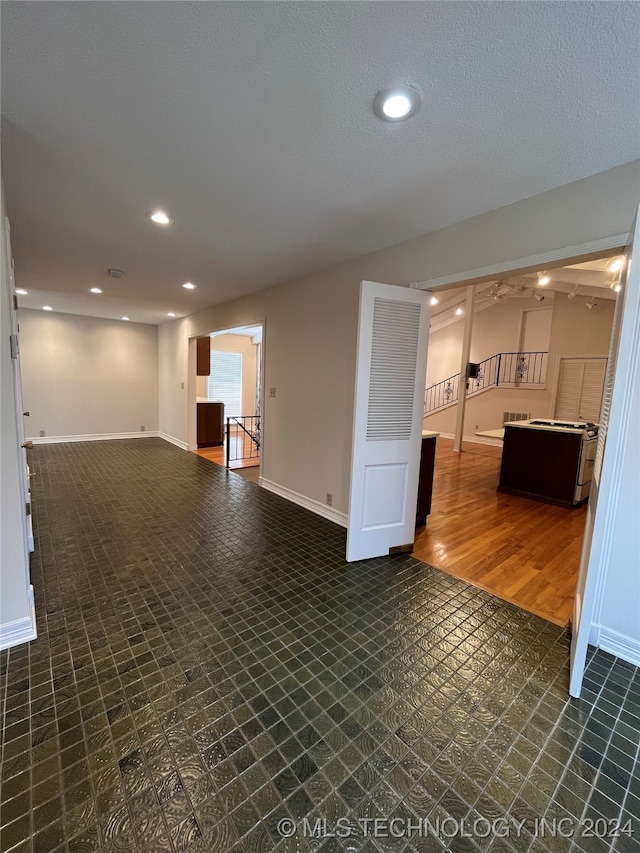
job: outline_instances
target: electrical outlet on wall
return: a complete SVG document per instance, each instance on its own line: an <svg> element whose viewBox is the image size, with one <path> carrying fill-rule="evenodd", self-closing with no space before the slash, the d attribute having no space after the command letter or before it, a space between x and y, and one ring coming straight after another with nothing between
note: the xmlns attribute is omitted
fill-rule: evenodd
<svg viewBox="0 0 640 853"><path fill-rule="evenodd" d="M46 435L46 430L42 429L39 432L40 437L45 437Z"/></svg>
<svg viewBox="0 0 640 853"><path fill-rule="evenodd" d="M146 427L147 426L143 425L140 428L141 433L146 431Z"/></svg>
<svg viewBox="0 0 640 853"><path fill-rule="evenodd" d="M332 493L326 493L326 503L328 506L332 506L333 501L333 497Z"/></svg>
<svg viewBox="0 0 640 853"><path fill-rule="evenodd" d="M271 387L270 390L270 397L275 398L276 396L276 387Z"/></svg>

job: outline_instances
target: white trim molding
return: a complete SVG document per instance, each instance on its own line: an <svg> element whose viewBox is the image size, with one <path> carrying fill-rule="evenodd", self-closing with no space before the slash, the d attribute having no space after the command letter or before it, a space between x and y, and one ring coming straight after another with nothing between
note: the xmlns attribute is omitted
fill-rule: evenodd
<svg viewBox="0 0 640 853"><path fill-rule="evenodd" d="M622 249L630 243L631 233L613 235L613 236L517 259L508 260L494 265L474 269L413 283L409 286L424 290L455 284L459 285L477 283L490 279L494 276L509 273L513 275L536 271L560 262L567 263L575 262L588 255L595 256L614 249Z"/></svg>
<svg viewBox="0 0 640 853"><path fill-rule="evenodd" d="M33 437L27 439L35 444L49 444L75 442L80 442L110 440L132 439L156 437L160 437L159 431L147 431L143 432L118 433L104 434L67 435L59 436Z"/></svg>
<svg viewBox="0 0 640 853"><path fill-rule="evenodd" d="M29 615L20 619L0 625L0 651L8 649L21 644L35 640L37 636L34 595L33 585L30 585L28 591Z"/></svg>
<svg viewBox="0 0 640 853"><path fill-rule="evenodd" d="M187 443L163 432L158 433L159 437L168 442L176 446L185 451L189 450Z"/></svg>
<svg viewBox="0 0 640 853"><path fill-rule="evenodd" d="M292 490L261 477L259 479L259 485L268 490L292 502L345 528L348 526L348 516L318 501L309 498Z"/></svg>
<svg viewBox="0 0 640 853"><path fill-rule="evenodd" d="M599 626L598 637L598 645L602 650L622 659L635 666L640 666L640 641L622 634L612 629L603 626Z"/></svg>

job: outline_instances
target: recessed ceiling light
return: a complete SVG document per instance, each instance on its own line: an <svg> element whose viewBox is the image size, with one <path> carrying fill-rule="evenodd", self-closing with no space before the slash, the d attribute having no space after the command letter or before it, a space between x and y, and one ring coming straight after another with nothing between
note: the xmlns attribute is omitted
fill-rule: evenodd
<svg viewBox="0 0 640 853"><path fill-rule="evenodd" d="M124 321L129 321L129 317L127 316L123 316L121 319Z"/></svg>
<svg viewBox="0 0 640 853"><path fill-rule="evenodd" d="M168 312L167 315L169 317L174 317L176 316L174 312Z"/></svg>
<svg viewBox="0 0 640 853"><path fill-rule="evenodd" d="M458 306L456 309L455 314L459 316L463 314L463 310L461 306Z"/></svg>
<svg viewBox="0 0 640 853"><path fill-rule="evenodd" d="M50 306L46 305L47 306L43 306L43 310L47 311L51 311L54 309Z"/></svg>
<svg viewBox="0 0 640 853"><path fill-rule="evenodd" d="M623 267L626 259L622 256L616 256L609 261L607 265L607 269L612 272L616 272L620 271Z"/></svg>
<svg viewBox="0 0 640 853"><path fill-rule="evenodd" d="M164 211L160 210L156 210L147 214L151 221L157 224L164 225L173 224L174 220Z"/></svg>
<svg viewBox="0 0 640 853"><path fill-rule="evenodd" d="M409 86L396 86L378 92L373 103L373 110L376 116L384 121L395 122L406 120L416 114L421 105L421 96L417 90Z"/></svg>
<svg viewBox="0 0 640 853"><path fill-rule="evenodd" d="M538 281L538 285L542 286L546 286L551 280L549 276L548 276L546 272L539 273L537 275Z"/></svg>
<svg viewBox="0 0 640 853"><path fill-rule="evenodd" d="M16 294L21 295L27 295L28 292L26 290L22 289L16 289Z"/></svg>
<svg viewBox="0 0 640 853"><path fill-rule="evenodd" d="M90 290L90 292L96 294L100 294L103 292L100 288L96 287L92 287Z"/></svg>
<svg viewBox="0 0 640 853"><path fill-rule="evenodd" d="M438 299L436 296L432 296L430 302L431 305L433 306L437 305L439 300Z"/></svg>
<svg viewBox="0 0 640 853"><path fill-rule="evenodd" d="M183 288L190 290L196 289L196 285L190 282L187 282L183 284Z"/></svg>

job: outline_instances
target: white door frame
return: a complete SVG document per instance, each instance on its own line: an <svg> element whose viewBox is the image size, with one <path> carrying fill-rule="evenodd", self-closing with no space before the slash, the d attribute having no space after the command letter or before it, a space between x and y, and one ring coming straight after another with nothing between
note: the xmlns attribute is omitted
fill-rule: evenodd
<svg viewBox="0 0 640 853"><path fill-rule="evenodd" d="M412 285L424 290L434 290L453 285L461 286L479 283L507 274L522 274L557 265L582 261L591 258L595 259L610 251L622 252L632 240L631 232L522 258L499 262L491 266L464 271L457 274L426 280ZM602 540L598 544L601 559L593 559L593 539L588 542L584 541L582 562L588 562L588 581L590 593L589 625L581 627L589 636L589 642L597 643L599 639L599 626L592 624L594 616L600 612L607 571L606 559L608 544ZM599 530L610 530L617 505L616 480L610 478L606 485L610 494L602 495L598 514ZM634 351L624 363L618 362L614 379L614 387L622 385L630 395L629 379L637 367L638 353ZM613 468L617 466L623 444L630 426L627 422L618 436L614 453ZM583 664L579 673L573 672L571 695L579 695L582 678ZM586 550L591 552L591 560Z"/></svg>

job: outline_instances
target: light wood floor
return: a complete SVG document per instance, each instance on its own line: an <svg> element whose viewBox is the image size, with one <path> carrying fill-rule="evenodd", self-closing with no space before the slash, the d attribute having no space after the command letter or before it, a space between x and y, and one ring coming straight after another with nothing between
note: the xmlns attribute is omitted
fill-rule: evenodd
<svg viewBox="0 0 640 853"><path fill-rule="evenodd" d="M243 433L239 432L236 436L232 435L231 440L232 444L231 451L231 456L240 456L255 452L255 446L251 440ZM226 466L226 449L224 445L215 447L196 449L195 453L216 463L222 466ZM255 467L260 465L260 458L253 456L252 458L242 459L231 461L229 467L233 469L242 468Z"/></svg>
<svg viewBox="0 0 640 853"><path fill-rule="evenodd" d="M425 528L418 528L413 555L430 564L559 625L566 625L572 612L586 513L586 504L574 509L561 508L518 497L497 493L502 449L468 443L463 444L463 453L454 453L452 440L437 438L432 511Z"/></svg>

